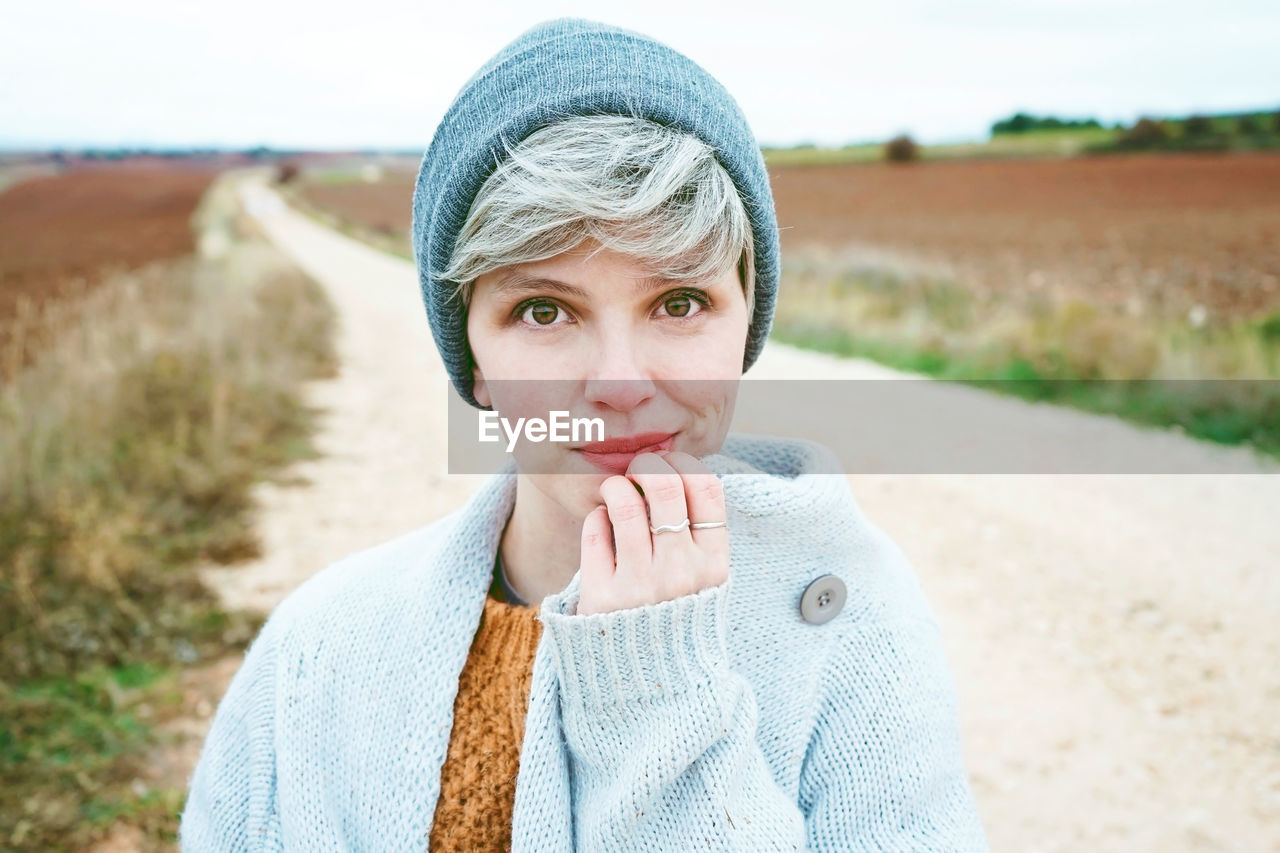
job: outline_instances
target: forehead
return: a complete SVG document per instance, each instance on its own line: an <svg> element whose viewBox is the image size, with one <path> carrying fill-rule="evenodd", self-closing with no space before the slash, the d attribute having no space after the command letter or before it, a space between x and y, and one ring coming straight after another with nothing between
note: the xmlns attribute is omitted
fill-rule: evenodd
<svg viewBox="0 0 1280 853"><path fill-rule="evenodd" d="M634 294L640 296L681 283L676 280L655 273L639 259L605 248L597 249L598 244L586 243L579 247L548 259L512 265L480 276L475 283L476 291L496 298L532 292L559 292L567 295L592 296Z"/></svg>

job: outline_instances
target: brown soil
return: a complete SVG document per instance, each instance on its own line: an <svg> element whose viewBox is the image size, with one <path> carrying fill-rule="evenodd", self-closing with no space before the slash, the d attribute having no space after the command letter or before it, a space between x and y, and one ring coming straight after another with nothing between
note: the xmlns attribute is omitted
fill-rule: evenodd
<svg viewBox="0 0 1280 853"><path fill-rule="evenodd" d="M4 352L21 304L28 300L36 306L91 288L111 272L140 267L152 261L177 257L192 252L195 248L190 218L205 190L216 174L215 170L151 165L125 165L113 168L100 167L23 180L0 194L0 352ZM23 363L39 348L39 343L28 340Z"/></svg>
<svg viewBox="0 0 1280 853"><path fill-rule="evenodd" d="M852 244L891 249L954 268L967 285L1002 289L1061 288L1093 301L1123 302L1138 296L1146 306L1181 310L1198 303L1215 313L1248 314L1280 307L1280 155L1257 155L1120 156L1038 161L976 161L777 168L770 170L785 252L807 246Z"/></svg>
<svg viewBox="0 0 1280 853"><path fill-rule="evenodd" d="M410 214L413 189L413 178L398 177L377 183L356 182L340 184L307 184L301 189L305 200L318 207L337 212L348 222L386 234L408 234L411 229Z"/></svg>

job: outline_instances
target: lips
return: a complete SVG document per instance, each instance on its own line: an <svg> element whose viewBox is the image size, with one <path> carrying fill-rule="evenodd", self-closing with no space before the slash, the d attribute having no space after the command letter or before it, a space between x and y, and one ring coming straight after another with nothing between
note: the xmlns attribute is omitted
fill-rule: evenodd
<svg viewBox="0 0 1280 853"><path fill-rule="evenodd" d="M616 474L624 474L634 457L644 452L657 452L670 450L673 444L675 433L651 432L590 443L574 450L579 453L590 463L600 469Z"/></svg>

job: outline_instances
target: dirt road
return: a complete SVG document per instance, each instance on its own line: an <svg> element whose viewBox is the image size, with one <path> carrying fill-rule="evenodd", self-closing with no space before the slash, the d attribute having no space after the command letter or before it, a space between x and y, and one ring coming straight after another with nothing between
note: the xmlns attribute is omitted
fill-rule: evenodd
<svg viewBox="0 0 1280 853"><path fill-rule="evenodd" d="M1280 523L1280 476L1209 476L854 476L849 485L868 516L888 531L910 556L942 625L961 700L965 748L973 786L994 851L1280 851ZM231 605L268 609L304 578L333 559L433 520L462 502L480 480L445 476L445 415L438 407L445 376L430 337L412 264L368 249L291 211L265 189L246 187L244 200L270 238L326 287L341 314L341 377L313 386L314 401L330 412L318 442L326 457L298 468L310 486L262 491L266 559L250 565L207 573ZM884 376L885 368L770 345L753 376ZM1185 441L1185 452L1239 463L1232 453ZM1137 445L1148 439L1138 429L1107 422ZM1016 402L991 399L1017 416Z"/></svg>

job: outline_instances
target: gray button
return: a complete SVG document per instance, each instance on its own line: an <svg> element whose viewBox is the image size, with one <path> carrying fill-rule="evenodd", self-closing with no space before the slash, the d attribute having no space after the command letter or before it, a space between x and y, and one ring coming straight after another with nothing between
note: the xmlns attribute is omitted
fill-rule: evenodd
<svg viewBox="0 0 1280 853"><path fill-rule="evenodd" d="M813 624L822 624L834 618L841 611L846 599L846 587L841 579L833 575L824 575L811 582L805 590L801 598L800 609L804 621Z"/></svg>

